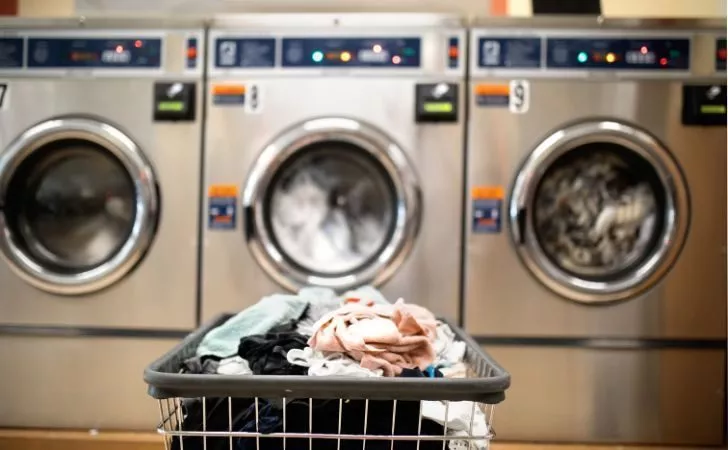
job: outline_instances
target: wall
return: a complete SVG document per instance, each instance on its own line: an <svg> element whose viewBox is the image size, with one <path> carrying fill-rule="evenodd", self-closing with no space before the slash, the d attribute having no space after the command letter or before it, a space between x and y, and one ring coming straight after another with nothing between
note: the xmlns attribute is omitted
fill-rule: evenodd
<svg viewBox="0 0 728 450"><path fill-rule="evenodd" d="M361 8L362 0L154 0L0 0L0 4L18 1L18 15L29 16L56 16L71 15L77 12L93 12L114 10L135 11L165 8L209 11L214 7L228 10L251 9L278 9L285 10L294 5L298 10L303 3L306 9L317 10L323 9L356 10ZM602 0L602 7L605 17L726 17L726 0ZM531 16L531 0L370 0L366 2L368 10L391 10L395 9L441 11L449 10L466 14L485 15L492 11L497 14L505 12L510 15L521 16Z"/></svg>

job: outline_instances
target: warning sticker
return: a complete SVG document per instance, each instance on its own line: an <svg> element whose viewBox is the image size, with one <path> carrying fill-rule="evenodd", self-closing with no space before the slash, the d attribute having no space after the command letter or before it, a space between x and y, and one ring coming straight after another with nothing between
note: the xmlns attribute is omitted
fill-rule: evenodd
<svg viewBox="0 0 728 450"><path fill-rule="evenodd" d="M241 106L245 105L246 89L245 85L235 85L224 84L220 85L213 85L211 94L212 96L212 103L215 105L228 105Z"/></svg>
<svg viewBox="0 0 728 450"><path fill-rule="evenodd" d="M476 101L476 105L482 107L508 107L510 102L510 86L507 84L477 84L474 89L474 93Z"/></svg>
<svg viewBox="0 0 728 450"><path fill-rule="evenodd" d="M211 185L208 189L208 227L211 229L235 229L236 225L236 218L238 195L238 187L235 185Z"/></svg>
<svg viewBox="0 0 728 450"><path fill-rule="evenodd" d="M472 188L471 192L472 206L472 229L473 233L499 233L501 230L501 224L502 208L504 196L504 190L502 186L480 186Z"/></svg>

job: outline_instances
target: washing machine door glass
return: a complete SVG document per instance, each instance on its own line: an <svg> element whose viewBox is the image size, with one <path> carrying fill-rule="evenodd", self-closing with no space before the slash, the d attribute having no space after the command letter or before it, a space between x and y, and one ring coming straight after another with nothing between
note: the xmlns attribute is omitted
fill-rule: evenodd
<svg viewBox="0 0 728 450"><path fill-rule="evenodd" d="M62 271L75 272L87 270L106 261L115 254L128 238L133 225L135 207L134 182L121 164L101 148L84 141L57 141L37 157L27 160L19 170L8 192L11 201L12 223L28 245L28 250L38 262L55 267Z"/></svg>
<svg viewBox="0 0 728 450"><path fill-rule="evenodd" d="M80 294L100 289L119 279L139 257L141 240L148 244L149 232L138 226L150 228L151 223L142 216L156 206L147 175L149 167L143 161L133 170L128 163L141 157L138 151L119 131L87 119L65 119L43 123L21 136L0 159L0 186L2 190L4 236L0 243L4 255L21 275L36 286L54 293ZM138 181L142 181L143 195L139 195Z"/></svg>
<svg viewBox="0 0 728 450"><path fill-rule="evenodd" d="M562 296L579 301L597 303L628 299L640 294L653 285L671 266L680 250L687 230L688 201L687 192L679 169L666 149L654 138L642 130L617 122L600 121L580 124L559 131L548 138L533 152L517 179L511 205L512 224L519 251L526 264L538 278Z"/></svg>
<svg viewBox="0 0 728 450"><path fill-rule="evenodd" d="M324 141L302 150L290 158L275 176L269 189L270 225L273 237L282 252L294 263L310 273L326 275L350 273L362 268L378 255L389 239L396 215L396 191L384 168L373 158L365 152L349 143L338 141Z"/></svg>
<svg viewBox="0 0 728 450"><path fill-rule="evenodd" d="M419 224L420 195L415 174L399 146L373 127L354 120L339 118L322 118L308 121L288 130L263 151L248 178L244 194L246 230L251 251L263 269L283 287L294 290L304 286L317 285L343 290L367 283L378 284L387 279L402 264L413 244Z"/></svg>

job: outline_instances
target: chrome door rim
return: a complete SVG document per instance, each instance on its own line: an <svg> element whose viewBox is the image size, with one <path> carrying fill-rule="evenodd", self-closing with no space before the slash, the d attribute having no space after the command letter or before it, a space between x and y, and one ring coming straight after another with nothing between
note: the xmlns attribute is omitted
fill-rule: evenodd
<svg viewBox="0 0 728 450"><path fill-rule="evenodd" d="M61 295L79 295L91 293L106 288L123 278L140 260L152 241L158 214L158 196L156 180L151 166L138 147L126 134L109 124L89 118L66 117L53 119L40 123L27 130L11 143L0 156L0 200L6 197L10 181L22 162L34 152L55 141L67 139L78 139L91 142L104 148L120 161L133 181L136 195L135 202L136 206L134 220L129 238L109 260L89 270L71 274L60 274L49 270L38 263L24 251L9 227L4 213L0 214L0 253L15 273L31 285L48 292Z"/></svg>
<svg viewBox="0 0 728 450"><path fill-rule="evenodd" d="M323 117L306 121L289 129L264 148L250 172L243 191L242 206L246 216L247 243L255 259L268 275L286 289L294 291L304 286L314 285L329 287L336 290L344 290L369 283L377 285L389 279L403 263L414 245L419 228L421 213L421 195L417 176L401 147L377 129L361 121L338 117ZM274 243L265 222L263 199L273 177L283 163L300 150L313 144L327 141L343 141L357 146L373 157L383 166L395 187L396 197L396 210L393 230L387 243L374 262L354 274L329 276L311 274L289 263Z"/></svg>
<svg viewBox="0 0 728 450"><path fill-rule="evenodd" d="M679 255L687 236L690 212L689 195L682 172L669 151L655 138L648 133L633 126L613 120L596 120L568 126L553 133L537 146L527 159L517 176L512 190L509 208L509 220L512 237L521 261L541 283L564 298L583 303L607 303L631 299L654 286L670 269ZM651 164L658 175L665 194L664 231L656 247L635 270L613 281L595 281L577 277L567 273L551 261L540 248L531 217L526 216L525 223L519 223L522 211L531 211L537 185L547 169L560 157L576 148L588 143L613 143L631 150Z"/></svg>

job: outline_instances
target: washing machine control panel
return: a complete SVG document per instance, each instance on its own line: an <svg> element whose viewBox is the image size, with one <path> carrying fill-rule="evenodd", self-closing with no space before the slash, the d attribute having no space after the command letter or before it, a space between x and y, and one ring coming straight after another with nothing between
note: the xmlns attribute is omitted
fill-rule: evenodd
<svg viewBox="0 0 728 450"><path fill-rule="evenodd" d="M416 37L402 37L362 38L357 37L335 38L282 38L282 67L291 67L343 66L352 67L386 67L390 68L405 67L420 67L421 51L421 39Z"/></svg>
<svg viewBox="0 0 728 450"><path fill-rule="evenodd" d="M29 37L27 41L27 67L32 68L161 68L162 41L160 38L54 38Z"/></svg>
<svg viewBox="0 0 728 450"><path fill-rule="evenodd" d="M603 69L626 70L674 70L687 71L690 67L690 38L590 38L548 37L546 47L546 67L560 69Z"/></svg>

